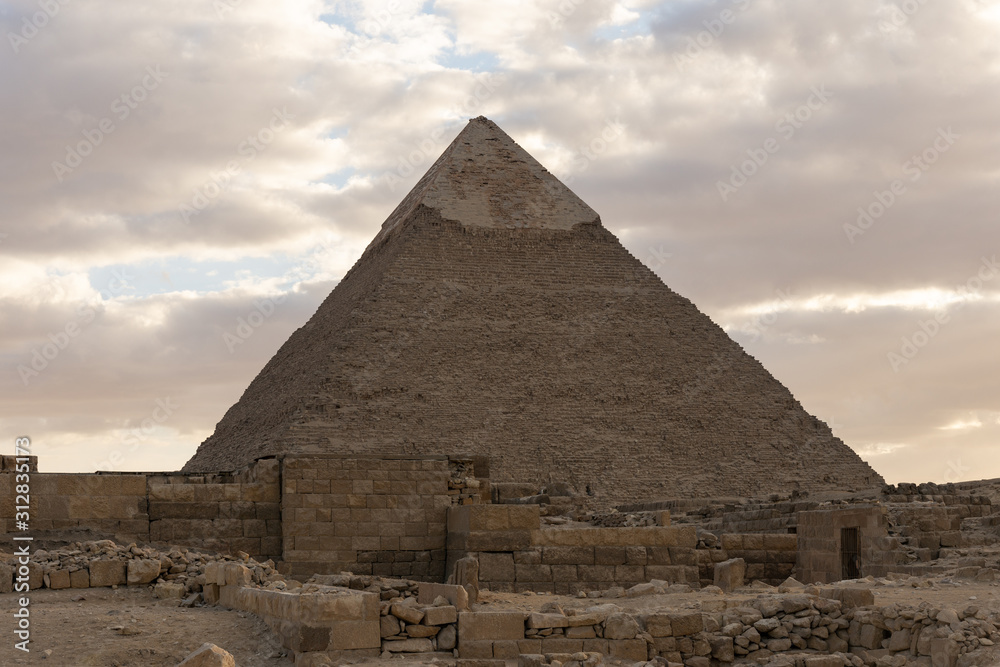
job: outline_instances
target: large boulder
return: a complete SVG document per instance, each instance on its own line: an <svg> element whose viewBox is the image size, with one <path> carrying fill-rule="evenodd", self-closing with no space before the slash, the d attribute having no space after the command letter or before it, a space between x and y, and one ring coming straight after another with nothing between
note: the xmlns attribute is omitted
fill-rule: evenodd
<svg viewBox="0 0 1000 667"><path fill-rule="evenodd" d="M158 577L160 572L160 560L142 559L129 560L127 567L127 585L141 585L150 583Z"/></svg>

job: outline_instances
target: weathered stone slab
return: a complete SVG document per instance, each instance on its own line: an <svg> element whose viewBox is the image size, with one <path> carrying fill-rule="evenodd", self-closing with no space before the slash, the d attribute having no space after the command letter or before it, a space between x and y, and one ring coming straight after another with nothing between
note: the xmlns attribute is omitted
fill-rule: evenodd
<svg viewBox="0 0 1000 667"><path fill-rule="evenodd" d="M430 639L426 638L411 638L402 640L388 640L382 643L382 648L392 653L420 653L433 651L433 645Z"/></svg>
<svg viewBox="0 0 1000 667"><path fill-rule="evenodd" d="M96 560L89 563L90 583L90 587L101 587L117 585L123 585L127 582L126 571L126 565L123 561L113 560Z"/></svg>
<svg viewBox="0 0 1000 667"><path fill-rule="evenodd" d="M439 596L443 597L459 611L464 611L469 609L469 600L467 590L462 586L451 585L447 584L429 583L421 582L418 587L418 602L423 605L428 605L433 604L434 600Z"/></svg>
<svg viewBox="0 0 1000 667"><path fill-rule="evenodd" d="M70 574L68 570L59 569L50 571L46 576L48 578L47 585L50 588L54 590L71 588Z"/></svg>
<svg viewBox="0 0 1000 667"><path fill-rule="evenodd" d="M535 612L528 615L527 623L527 627L536 629L547 628L557 628L568 627L569 623L568 617L562 614L548 613L539 613Z"/></svg>
<svg viewBox="0 0 1000 667"><path fill-rule="evenodd" d="M464 612L458 615L458 635L460 639L460 644L470 641L491 640L516 640L524 638L524 629L525 613L515 611L504 611L502 612Z"/></svg>
<svg viewBox="0 0 1000 667"><path fill-rule="evenodd" d="M437 607L428 607L424 609L424 617L422 622L426 625L436 626L439 625L444 625L457 622L458 613L456 607L452 605Z"/></svg>
<svg viewBox="0 0 1000 667"><path fill-rule="evenodd" d="M131 559L127 565L127 581L128 585L141 585L149 583L156 579L159 575L160 571L160 561L151 559Z"/></svg>

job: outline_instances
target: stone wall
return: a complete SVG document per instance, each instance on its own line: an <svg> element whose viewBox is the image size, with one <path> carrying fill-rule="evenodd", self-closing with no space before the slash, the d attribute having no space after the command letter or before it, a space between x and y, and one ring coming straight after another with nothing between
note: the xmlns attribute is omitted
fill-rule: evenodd
<svg viewBox="0 0 1000 667"><path fill-rule="evenodd" d="M538 505L481 505L450 508L448 515L448 565L470 553L478 554L480 583L489 590L550 592L560 594L607 589L616 586L625 588L657 579L673 583L686 583L695 587L699 586L696 530L693 526L681 527L667 526L620 528L567 527L541 528Z"/></svg>
<svg viewBox="0 0 1000 667"><path fill-rule="evenodd" d="M132 541L149 541L149 522L146 478L145 474L70 474L33 472L29 481L29 526L31 531L61 531L86 529ZM0 472L0 524L5 532L16 532L15 511L17 485L16 472Z"/></svg>
<svg viewBox="0 0 1000 667"><path fill-rule="evenodd" d="M860 576L883 576L896 566L903 554L896 539L888 535L888 525L887 510L881 506L867 506L859 505L841 509L829 509L800 512L798 520L798 562L796 568L796 577L799 581L828 583L842 580L841 543L841 528L858 528L860 542Z"/></svg>
<svg viewBox="0 0 1000 667"><path fill-rule="evenodd" d="M174 473L32 473L30 477L29 531L37 538L65 539L85 530L92 536L114 538L123 543L165 543L225 553L245 552L260 560L281 558L279 460L266 458L238 473L209 475L186 475ZM14 472L0 472L0 522L5 533L17 531L15 519L16 476Z"/></svg>
<svg viewBox="0 0 1000 667"><path fill-rule="evenodd" d="M349 571L354 573L405 577L423 580L441 580L444 575L446 551L446 512L453 502L449 489L450 472L448 457L394 458L331 456L311 458L288 458L284 459L282 516L284 572L294 577Z"/></svg>
<svg viewBox="0 0 1000 667"><path fill-rule="evenodd" d="M280 560L282 553L280 460L261 459L248 468L236 473L206 475L154 474L147 477L149 504L149 541L198 547L223 553L246 552L255 558Z"/></svg>
<svg viewBox="0 0 1000 667"><path fill-rule="evenodd" d="M752 533L748 534L731 534L725 533L720 536L717 544L710 548L699 547L696 553L698 558L699 574L702 585L713 584L715 564L734 558L742 558L746 565L746 581L759 580L772 585L777 585L793 574L796 566L798 545L797 536L793 534Z"/></svg>

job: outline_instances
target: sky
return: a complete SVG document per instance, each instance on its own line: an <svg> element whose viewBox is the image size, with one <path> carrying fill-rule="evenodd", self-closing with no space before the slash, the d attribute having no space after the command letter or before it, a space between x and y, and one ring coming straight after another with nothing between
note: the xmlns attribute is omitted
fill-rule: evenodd
<svg viewBox="0 0 1000 667"><path fill-rule="evenodd" d="M0 0L0 436L13 454L15 437L29 436L41 471L178 470L291 332L303 325L361 253L392 209L472 116L488 116L592 206L633 255L714 320L891 483L1000 478L1000 133L1000 0L716 0L396 0L361 2L210 0L145 3Z"/></svg>

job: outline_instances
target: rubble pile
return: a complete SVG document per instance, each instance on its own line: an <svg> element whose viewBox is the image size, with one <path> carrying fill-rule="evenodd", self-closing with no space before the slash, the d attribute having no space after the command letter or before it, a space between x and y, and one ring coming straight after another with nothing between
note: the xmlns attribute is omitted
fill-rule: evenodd
<svg viewBox="0 0 1000 667"><path fill-rule="evenodd" d="M46 588L57 589L99 587L115 587L121 585L154 585L156 597L184 599L189 605L216 601L205 598L202 594L205 583L204 570L211 563L234 561L242 563L250 572L254 583L284 582L284 578L275 570L273 561L258 562L242 551L235 556L207 553L176 547L161 549L149 546L139 546L133 543L123 547L110 539L74 543L69 546L50 550L38 549L31 554L28 565L30 589ZM13 591L19 565L17 557L9 555L0 559L0 593Z"/></svg>

